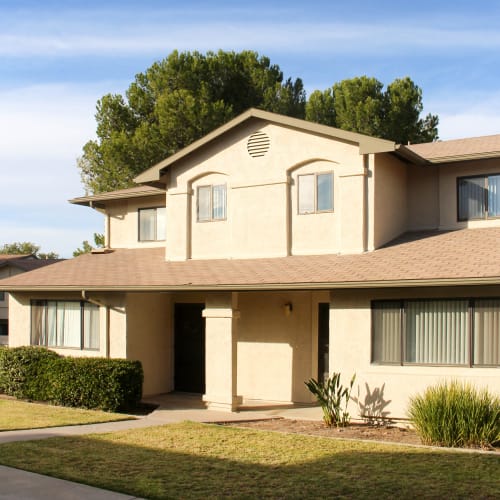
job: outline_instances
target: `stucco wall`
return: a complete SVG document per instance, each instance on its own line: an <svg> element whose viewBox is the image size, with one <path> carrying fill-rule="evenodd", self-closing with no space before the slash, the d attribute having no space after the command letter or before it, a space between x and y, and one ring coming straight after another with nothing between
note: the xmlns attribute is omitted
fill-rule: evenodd
<svg viewBox="0 0 500 500"><path fill-rule="evenodd" d="M407 192L408 196L407 200L408 214L408 230L413 231L420 230L437 229L439 225L439 167L433 166L408 166L407 173Z"/></svg>
<svg viewBox="0 0 500 500"><path fill-rule="evenodd" d="M290 227L291 239L291 254L296 255L331 253L337 253L341 247L340 234L340 223L341 219L340 212L341 207L340 196L341 190L338 163L330 161L313 161L292 170L291 175L290 200L291 206L291 223ZM298 186L299 182L298 177L305 174L319 174L333 172L334 178L334 189L333 202L334 208L332 212L300 214L298 206ZM286 198L281 197L282 203L286 204Z"/></svg>
<svg viewBox="0 0 500 500"><path fill-rule="evenodd" d="M411 396L421 392L430 385L446 380L456 379L473 383L479 386L485 386L500 395L500 368L475 368L447 366L392 366L371 364L371 300L382 299L476 297L500 296L499 287L456 287L458 288L406 289L383 290L335 291L331 293L330 344L330 371L341 372L346 383L355 372L357 379L352 395L360 399L361 406L366 406L370 396L379 394L374 403L380 403L388 418L406 418L407 405ZM351 402L351 416L359 418L360 413L359 407Z"/></svg>
<svg viewBox="0 0 500 500"><path fill-rule="evenodd" d="M138 224L138 212L139 208L152 208L165 206L165 196L155 196L108 202L106 210L109 217L109 234L107 235L107 240L112 248L136 248L159 247L165 246L165 241L139 241Z"/></svg>
<svg viewBox="0 0 500 500"><path fill-rule="evenodd" d="M361 210L362 194L358 189L363 184L358 182L354 190L349 175L363 175L363 158L356 145L333 140L321 136L261 122L247 123L199 151L195 152L171 168L168 176L167 205L167 235L166 258L170 260L183 260L187 258L241 258L282 256L292 253L332 253L345 251L362 252L361 225L362 221L357 215ZM318 172L334 170L335 207L333 213L297 215L297 174ZM227 221L198 222L196 216L196 189L198 185L216 184L226 180L228 190ZM270 140L269 151L262 157L251 157L246 149L249 135L257 131L265 132ZM342 189L347 191L347 196L342 196Z"/></svg>
<svg viewBox="0 0 500 500"><path fill-rule="evenodd" d="M149 395L169 392L173 390L173 341L171 319L171 303L170 298L167 294L153 293L128 293L126 301L127 315L126 328L128 340L127 345L127 358L141 360L144 371L144 380L143 395Z"/></svg>
<svg viewBox="0 0 500 500"><path fill-rule="evenodd" d="M316 377L317 369L317 319L318 299L309 292L286 292L280 293L265 292L261 293L241 293L239 297L239 307L241 314L238 327L238 394L246 398L277 401L311 402L311 396L303 383L311 377ZM287 303L291 304L293 309L288 315L285 307Z"/></svg>
<svg viewBox="0 0 500 500"><path fill-rule="evenodd" d="M377 248L381 246L406 231L408 222L407 213L407 166L395 157L388 154L382 154L375 157L375 167L373 172L374 180L374 203L373 207L374 215L373 240L370 249Z"/></svg>

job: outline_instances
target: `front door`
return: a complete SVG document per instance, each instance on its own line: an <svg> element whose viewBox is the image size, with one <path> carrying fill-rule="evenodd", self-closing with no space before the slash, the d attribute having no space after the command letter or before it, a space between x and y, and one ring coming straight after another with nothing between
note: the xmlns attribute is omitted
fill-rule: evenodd
<svg viewBox="0 0 500 500"><path fill-rule="evenodd" d="M202 312L205 307L204 304L192 303L176 303L174 313L174 337L175 341L174 370L174 384L175 390L180 391L204 394L205 390L205 320L202 316Z"/></svg>
<svg viewBox="0 0 500 500"><path fill-rule="evenodd" d="M318 381L322 382L328 378L329 374L329 323L330 303L319 303L318 306Z"/></svg>

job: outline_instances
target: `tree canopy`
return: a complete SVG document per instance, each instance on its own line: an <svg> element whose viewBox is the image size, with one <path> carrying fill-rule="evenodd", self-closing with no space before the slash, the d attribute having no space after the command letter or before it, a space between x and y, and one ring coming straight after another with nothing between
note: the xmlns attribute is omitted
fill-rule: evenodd
<svg viewBox="0 0 500 500"><path fill-rule="evenodd" d="M206 54L174 51L165 59L152 65L146 72L138 74L126 92L126 96L108 94L98 101L96 117L97 125L97 140L87 142L83 148L83 155L79 160L82 180L87 189L95 193L128 187L134 176L231 119L250 107L256 107L296 117L303 117L305 109L305 93L301 79L285 79L278 65L272 65L270 59L251 51L235 52L210 52Z"/></svg>
<svg viewBox="0 0 500 500"><path fill-rule="evenodd" d="M49 253L40 252L40 246L35 244L31 242L15 242L11 243L6 243L0 246L0 254L19 255L33 255L41 259L58 259L59 255L54 252L47 252Z"/></svg>
<svg viewBox="0 0 500 500"><path fill-rule="evenodd" d="M174 51L165 59L155 63L143 73L137 75L123 96L119 94L107 94L97 102L97 139L86 142L78 162L83 184L89 192L96 193L129 187L134 177L146 169L191 143L250 107L254 107L403 143L427 142L437 139L438 116L428 114L423 120L420 116L423 109L421 89L408 77L394 80L384 91L383 84L374 78L363 76L342 81L323 91L319 90L312 92L307 102L302 80L285 78L281 69L268 58L252 51L207 53Z"/></svg>
<svg viewBox="0 0 500 500"><path fill-rule="evenodd" d="M104 234L98 233L94 233L93 236L94 241L94 245L91 245L87 239L82 242L82 247L77 248L73 253L73 257L77 257L83 254L89 253L96 248L100 248L104 247L105 241Z"/></svg>
<svg viewBox="0 0 500 500"><path fill-rule="evenodd" d="M438 116L429 114L421 120L420 115L423 109L422 98L422 90L408 77L394 80L384 91L382 83L376 79L363 76L342 81L323 91L316 90L311 95L306 105L306 119L346 130L367 134L405 144L409 142L414 143L429 142L438 139Z"/></svg>

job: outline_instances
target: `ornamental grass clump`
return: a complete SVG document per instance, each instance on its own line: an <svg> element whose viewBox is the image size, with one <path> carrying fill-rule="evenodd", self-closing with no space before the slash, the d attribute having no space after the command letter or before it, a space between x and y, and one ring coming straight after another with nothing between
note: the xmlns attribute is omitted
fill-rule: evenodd
<svg viewBox="0 0 500 500"><path fill-rule="evenodd" d="M353 376L348 387L344 387L340 382L340 373L334 373L324 381L318 381L312 378L305 383L311 393L315 396L323 411L323 419L326 425L330 427L334 426L343 427L347 425L350 420L350 416L347 410L351 392L355 379L355 373Z"/></svg>
<svg viewBox="0 0 500 500"><path fill-rule="evenodd" d="M443 383L429 388L421 395L411 398L408 413L409 417L424 444L452 447L479 447L486 448L500 445L500 398L493 395L486 389L477 389L471 385L455 381L448 383Z"/></svg>

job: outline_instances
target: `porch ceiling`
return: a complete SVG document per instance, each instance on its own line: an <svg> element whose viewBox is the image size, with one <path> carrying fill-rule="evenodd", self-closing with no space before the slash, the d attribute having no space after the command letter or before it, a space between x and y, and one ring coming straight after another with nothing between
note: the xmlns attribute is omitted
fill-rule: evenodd
<svg viewBox="0 0 500 500"><path fill-rule="evenodd" d="M408 233L383 248L367 253L355 255L325 255L254 259L191 260L180 262L165 262L163 248L143 249L117 249L109 253L88 254L24 274L2 280L0 287L7 291L65 290L134 291L211 290L314 289L353 288L409 286L438 286L468 284L500 284L500 228L486 228L444 232Z"/></svg>

